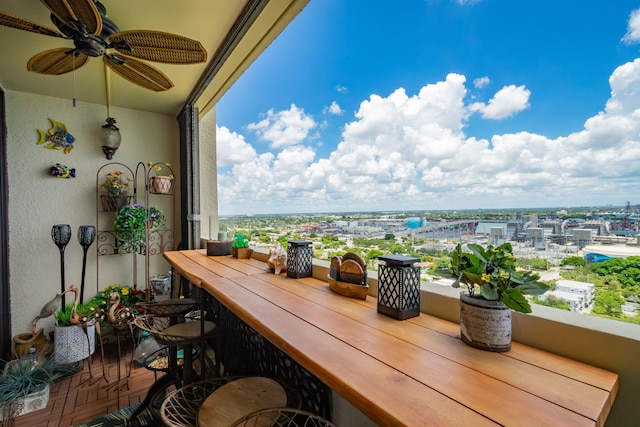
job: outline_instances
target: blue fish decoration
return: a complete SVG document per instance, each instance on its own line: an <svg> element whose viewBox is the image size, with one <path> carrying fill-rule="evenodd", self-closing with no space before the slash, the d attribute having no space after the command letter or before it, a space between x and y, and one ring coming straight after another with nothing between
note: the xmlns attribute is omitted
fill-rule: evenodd
<svg viewBox="0 0 640 427"><path fill-rule="evenodd" d="M48 120L51 122L52 126L48 131L38 130L40 137L36 145L46 144L43 148L63 150L66 155L73 149L73 145L75 138L68 132L65 124L49 118Z"/></svg>
<svg viewBox="0 0 640 427"><path fill-rule="evenodd" d="M76 178L76 168L70 168L66 166L59 163L57 163L50 168L50 174L56 177L63 178Z"/></svg>

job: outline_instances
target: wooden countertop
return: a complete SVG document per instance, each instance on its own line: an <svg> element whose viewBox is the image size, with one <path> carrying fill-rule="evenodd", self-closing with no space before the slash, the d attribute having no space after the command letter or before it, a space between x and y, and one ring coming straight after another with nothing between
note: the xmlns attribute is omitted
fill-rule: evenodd
<svg viewBox="0 0 640 427"><path fill-rule="evenodd" d="M164 252L164 256L177 272L208 292L249 325L377 423L388 426L455 426L514 425L603 426L620 385L617 374L514 342L510 353L492 353L472 348L459 341L459 325L425 314L402 321L377 313L375 298L368 296L365 301L344 297L332 292L326 282L311 278L295 279L270 273L265 263L253 259L241 260L229 257L208 257L205 250Z"/></svg>

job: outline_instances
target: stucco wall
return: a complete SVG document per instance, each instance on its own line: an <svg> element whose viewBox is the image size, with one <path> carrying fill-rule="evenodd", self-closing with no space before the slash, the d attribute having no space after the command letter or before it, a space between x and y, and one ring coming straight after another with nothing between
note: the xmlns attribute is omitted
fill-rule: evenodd
<svg viewBox="0 0 640 427"><path fill-rule="evenodd" d="M202 238L201 247L206 249L206 240L217 240L219 227L218 226L217 171L216 134L216 109L212 108L200 121L199 131L200 177L200 188L201 236Z"/></svg>
<svg viewBox="0 0 640 427"><path fill-rule="evenodd" d="M76 239L79 225L96 225L96 172L107 162L100 146L99 133L107 115L106 106L79 102L74 109L70 100L61 99L11 91L6 91L7 141L9 187L9 264L12 325L12 334L30 331L31 320L39 313L42 306L60 292L60 254L51 237L51 227L55 224L70 224L72 231L72 238L65 251L65 285L80 284L82 267L82 248ZM135 169L138 162L170 162L176 174L179 175L179 139L178 124L175 117L113 107L111 113L116 119L122 135L122 145L112 159ZM133 255L100 257L100 288L113 283L128 287L133 281ZM51 127L48 117L64 123L76 139L73 151L69 154L35 145L38 138L37 129L47 130ZM96 266L98 261L95 242L88 253L85 293L85 301L97 293ZM56 162L76 169L76 178L64 179L51 177L47 172ZM179 214L179 195L175 194L175 204L163 200L164 211L170 227ZM159 256L152 258L151 275L168 272L170 266ZM139 256L138 271L144 271L144 258ZM53 324L50 319L37 324L48 328Z"/></svg>

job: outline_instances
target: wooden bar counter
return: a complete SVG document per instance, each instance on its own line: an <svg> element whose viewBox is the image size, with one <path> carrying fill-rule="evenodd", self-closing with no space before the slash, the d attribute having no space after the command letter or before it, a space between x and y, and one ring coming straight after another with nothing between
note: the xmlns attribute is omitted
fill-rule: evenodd
<svg viewBox="0 0 640 427"><path fill-rule="evenodd" d="M492 353L472 348L459 341L459 325L423 313L418 317L400 321L377 313L375 298L370 296L364 301L341 296L332 292L326 282L311 278L296 279L270 273L265 263L254 259L240 260L229 257L208 257L205 250L164 252L164 256L178 273L205 290L233 313L378 424L386 426L483 426L487 425L522 426L603 426L615 398L619 384L618 376L614 373L513 342L510 353Z"/></svg>

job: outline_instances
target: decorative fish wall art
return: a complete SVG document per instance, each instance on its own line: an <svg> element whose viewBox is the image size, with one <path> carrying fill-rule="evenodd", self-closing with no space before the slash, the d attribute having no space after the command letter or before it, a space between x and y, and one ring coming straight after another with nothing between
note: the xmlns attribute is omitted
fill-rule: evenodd
<svg viewBox="0 0 640 427"><path fill-rule="evenodd" d="M65 154L68 154L74 147L75 138L68 131L65 124L49 118L48 120L51 122L52 126L48 131L38 130L40 137L36 145L41 145L46 143L43 148L63 150Z"/></svg>
<svg viewBox="0 0 640 427"><path fill-rule="evenodd" d="M55 177L62 178L76 178L76 168L70 168L66 166L59 163L57 163L50 168L50 174Z"/></svg>

